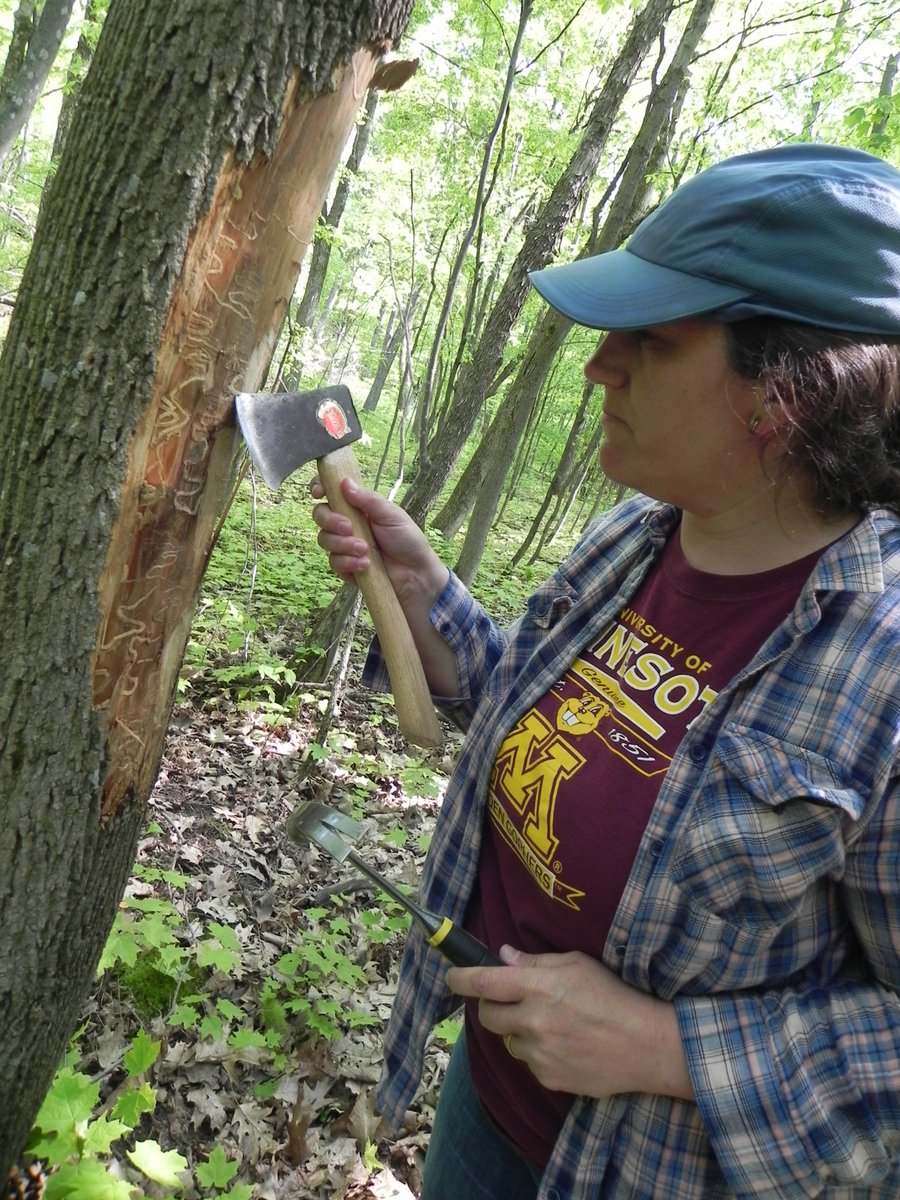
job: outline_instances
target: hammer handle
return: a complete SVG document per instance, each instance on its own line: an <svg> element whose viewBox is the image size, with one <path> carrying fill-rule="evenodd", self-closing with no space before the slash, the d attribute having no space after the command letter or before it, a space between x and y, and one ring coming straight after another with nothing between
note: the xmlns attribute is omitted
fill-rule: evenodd
<svg viewBox="0 0 900 1200"><path fill-rule="evenodd" d="M347 503L341 490L341 481L347 477L363 487L357 459L351 445L335 450L317 460L319 478L330 506L350 519L355 535L365 540L369 549L370 567L355 577L372 619L390 679L400 730L410 743L425 748L439 747L443 738L419 655L405 616L392 586L368 522L361 512Z"/></svg>

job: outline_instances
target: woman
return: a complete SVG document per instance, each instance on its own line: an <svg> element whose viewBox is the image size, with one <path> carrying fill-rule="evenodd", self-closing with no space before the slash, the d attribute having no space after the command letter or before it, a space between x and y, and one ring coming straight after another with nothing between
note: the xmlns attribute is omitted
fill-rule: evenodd
<svg viewBox="0 0 900 1200"><path fill-rule="evenodd" d="M465 999L467 1025L447 1070L426 1165L423 1200L687 1200L735 1197L877 1199L900 1196L900 676L900 173L873 157L839 147L796 145L730 159L686 182L641 225L626 249L535 273L532 283L571 320L606 331L584 373L604 389L602 470L637 493L592 527L509 632L500 631L436 557L407 515L369 491L348 489L347 497L368 515L416 637L436 702L468 732L425 865L423 900L468 927L502 957L502 968L449 968L412 933L388 1035L380 1105L396 1121L416 1091L428 1028ZM344 578L366 567L365 547L327 506L318 506L319 540Z"/></svg>

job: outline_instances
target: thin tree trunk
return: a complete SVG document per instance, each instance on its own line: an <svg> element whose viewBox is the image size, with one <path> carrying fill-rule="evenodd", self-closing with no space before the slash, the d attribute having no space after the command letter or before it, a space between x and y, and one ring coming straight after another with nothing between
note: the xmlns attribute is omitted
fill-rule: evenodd
<svg viewBox="0 0 900 1200"><path fill-rule="evenodd" d="M437 324L425 373L417 420L420 428L420 472L427 467L429 453L427 435L431 404L434 393L440 351L454 299L457 283L473 240L483 218L488 176L497 137L505 123L517 69L519 52L534 0L520 0L519 18L515 38L510 53L504 88L495 121L485 144L471 219L458 248L450 274Z"/></svg>
<svg viewBox="0 0 900 1200"><path fill-rule="evenodd" d="M375 375L362 409L366 412L372 412L376 410L383 389L402 344L404 334L402 322L397 320L395 324L389 327L386 333Z"/></svg>
<svg viewBox="0 0 900 1200"><path fill-rule="evenodd" d="M530 532L513 557L512 566L516 566L526 552L531 540L541 525L554 497L558 497L563 489L557 485L557 480L570 480L578 446L588 422L594 389L592 385L586 384L582 393L582 399L569 432L566 443L555 472L554 477L533 520Z"/></svg>
<svg viewBox="0 0 900 1200"><path fill-rule="evenodd" d="M900 62L900 51L889 56L883 73L879 91L879 98L884 99L892 98L894 85ZM891 114L891 108L888 104L881 109L881 115L874 125L872 131L872 143L877 146L880 140L884 139Z"/></svg>
<svg viewBox="0 0 900 1200"><path fill-rule="evenodd" d="M0 365L0 662L0 798L0 1012L0 1179L20 1151L87 992L130 868L158 764L196 594L233 473L236 440L232 395L261 386L314 224L378 57L407 22L411 0L369 0L339 20L325 0L281 6L210 6L206 0L113 0L55 177L48 190Z"/></svg>
<svg viewBox="0 0 900 1200"><path fill-rule="evenodd" d="M587 192L606 141L627 92L654 38L658 36L671 12L674 0L649 0L639 8L623 46L613 62L599 96L588 117L581 142L540 213L526 233L523 243L491 312L469 368L458 382L448 419L428 447L427 462L402 500L405 507L420 524L433 506L476 423L490 382L496 377L511 328L518 317L529 291L527 272L548 264L559 245L560 239Z"/></svg>
<svg viewBox="0 0 900 1200"><path fill-rule="evenodd" d="M596 456L602 437L602 426L598 419L578 462L566 474L564 483L548 490L544 504L548 506L553 503L553 511L542 526L540 518L534 521L529 538L541 530L534 549L528 561L534 564L547 544L551 543L558 534L569 513L576 502L582 486L592 467L596 467ZM512 565L517 565L527 550L530 539L526 541L514 557Z"/></svg>
<svg viewBox="0 0 900 1200"><path fill-rule="evenodd" d="M373 119L378 100L378 92L369 90L365 104L365 119L358 125L351 150L331 204L322 206L321 220L327 231L325 236L319 236L315 239L305 288L294 317L296 325L301 328L310 326L320 299L330 260L334 233L337 229L343 216L349 196L352 178L358 173L370 139Z"/></svg>
<svg viewBox="0 0 900 1200"><path fill-rule="evenodd" d="M20 4L16 14L14 33L0 85L0 166L4 162L16 139L22 131L40 96L65 34L75 0L46 0L35 22L35 1Z"/></svg>

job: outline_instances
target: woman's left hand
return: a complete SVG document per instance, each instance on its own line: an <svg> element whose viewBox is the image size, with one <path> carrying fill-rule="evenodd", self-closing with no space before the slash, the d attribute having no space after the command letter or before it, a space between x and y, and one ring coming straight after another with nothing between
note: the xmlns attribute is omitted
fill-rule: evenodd
<svg viewBox="0 0 900 1200"><path fill-rule="evenodd" d="M446 979L457 995L479 999L479 1019L485 1028L503 1038L510 1053L526 1063L540 1083L549 1089L598 1098L622 1092L641 1091L693 1099L693 1093L673 1005L632 988L599 962L579 952L531 956L505 945L500 952L504 967L451 968Z"/></svg>

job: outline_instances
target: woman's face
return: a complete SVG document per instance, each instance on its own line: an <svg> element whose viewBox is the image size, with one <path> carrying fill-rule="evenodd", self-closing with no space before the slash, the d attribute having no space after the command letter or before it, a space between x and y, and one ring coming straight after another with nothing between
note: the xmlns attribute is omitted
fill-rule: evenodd
<svg viewBox="0 0 900 1200"><path fill-rule="evenodd" d="M719 514L757 493L765 479L760 459L758 438L747 427L752 417L765 415L755 384L738 376L729 365L725 332L720 324L693 318L640 330L606 334L584 368L586 379L605 388L603 411L604 440L600 453L600 466L611 480L704 517Z"/></svg>

